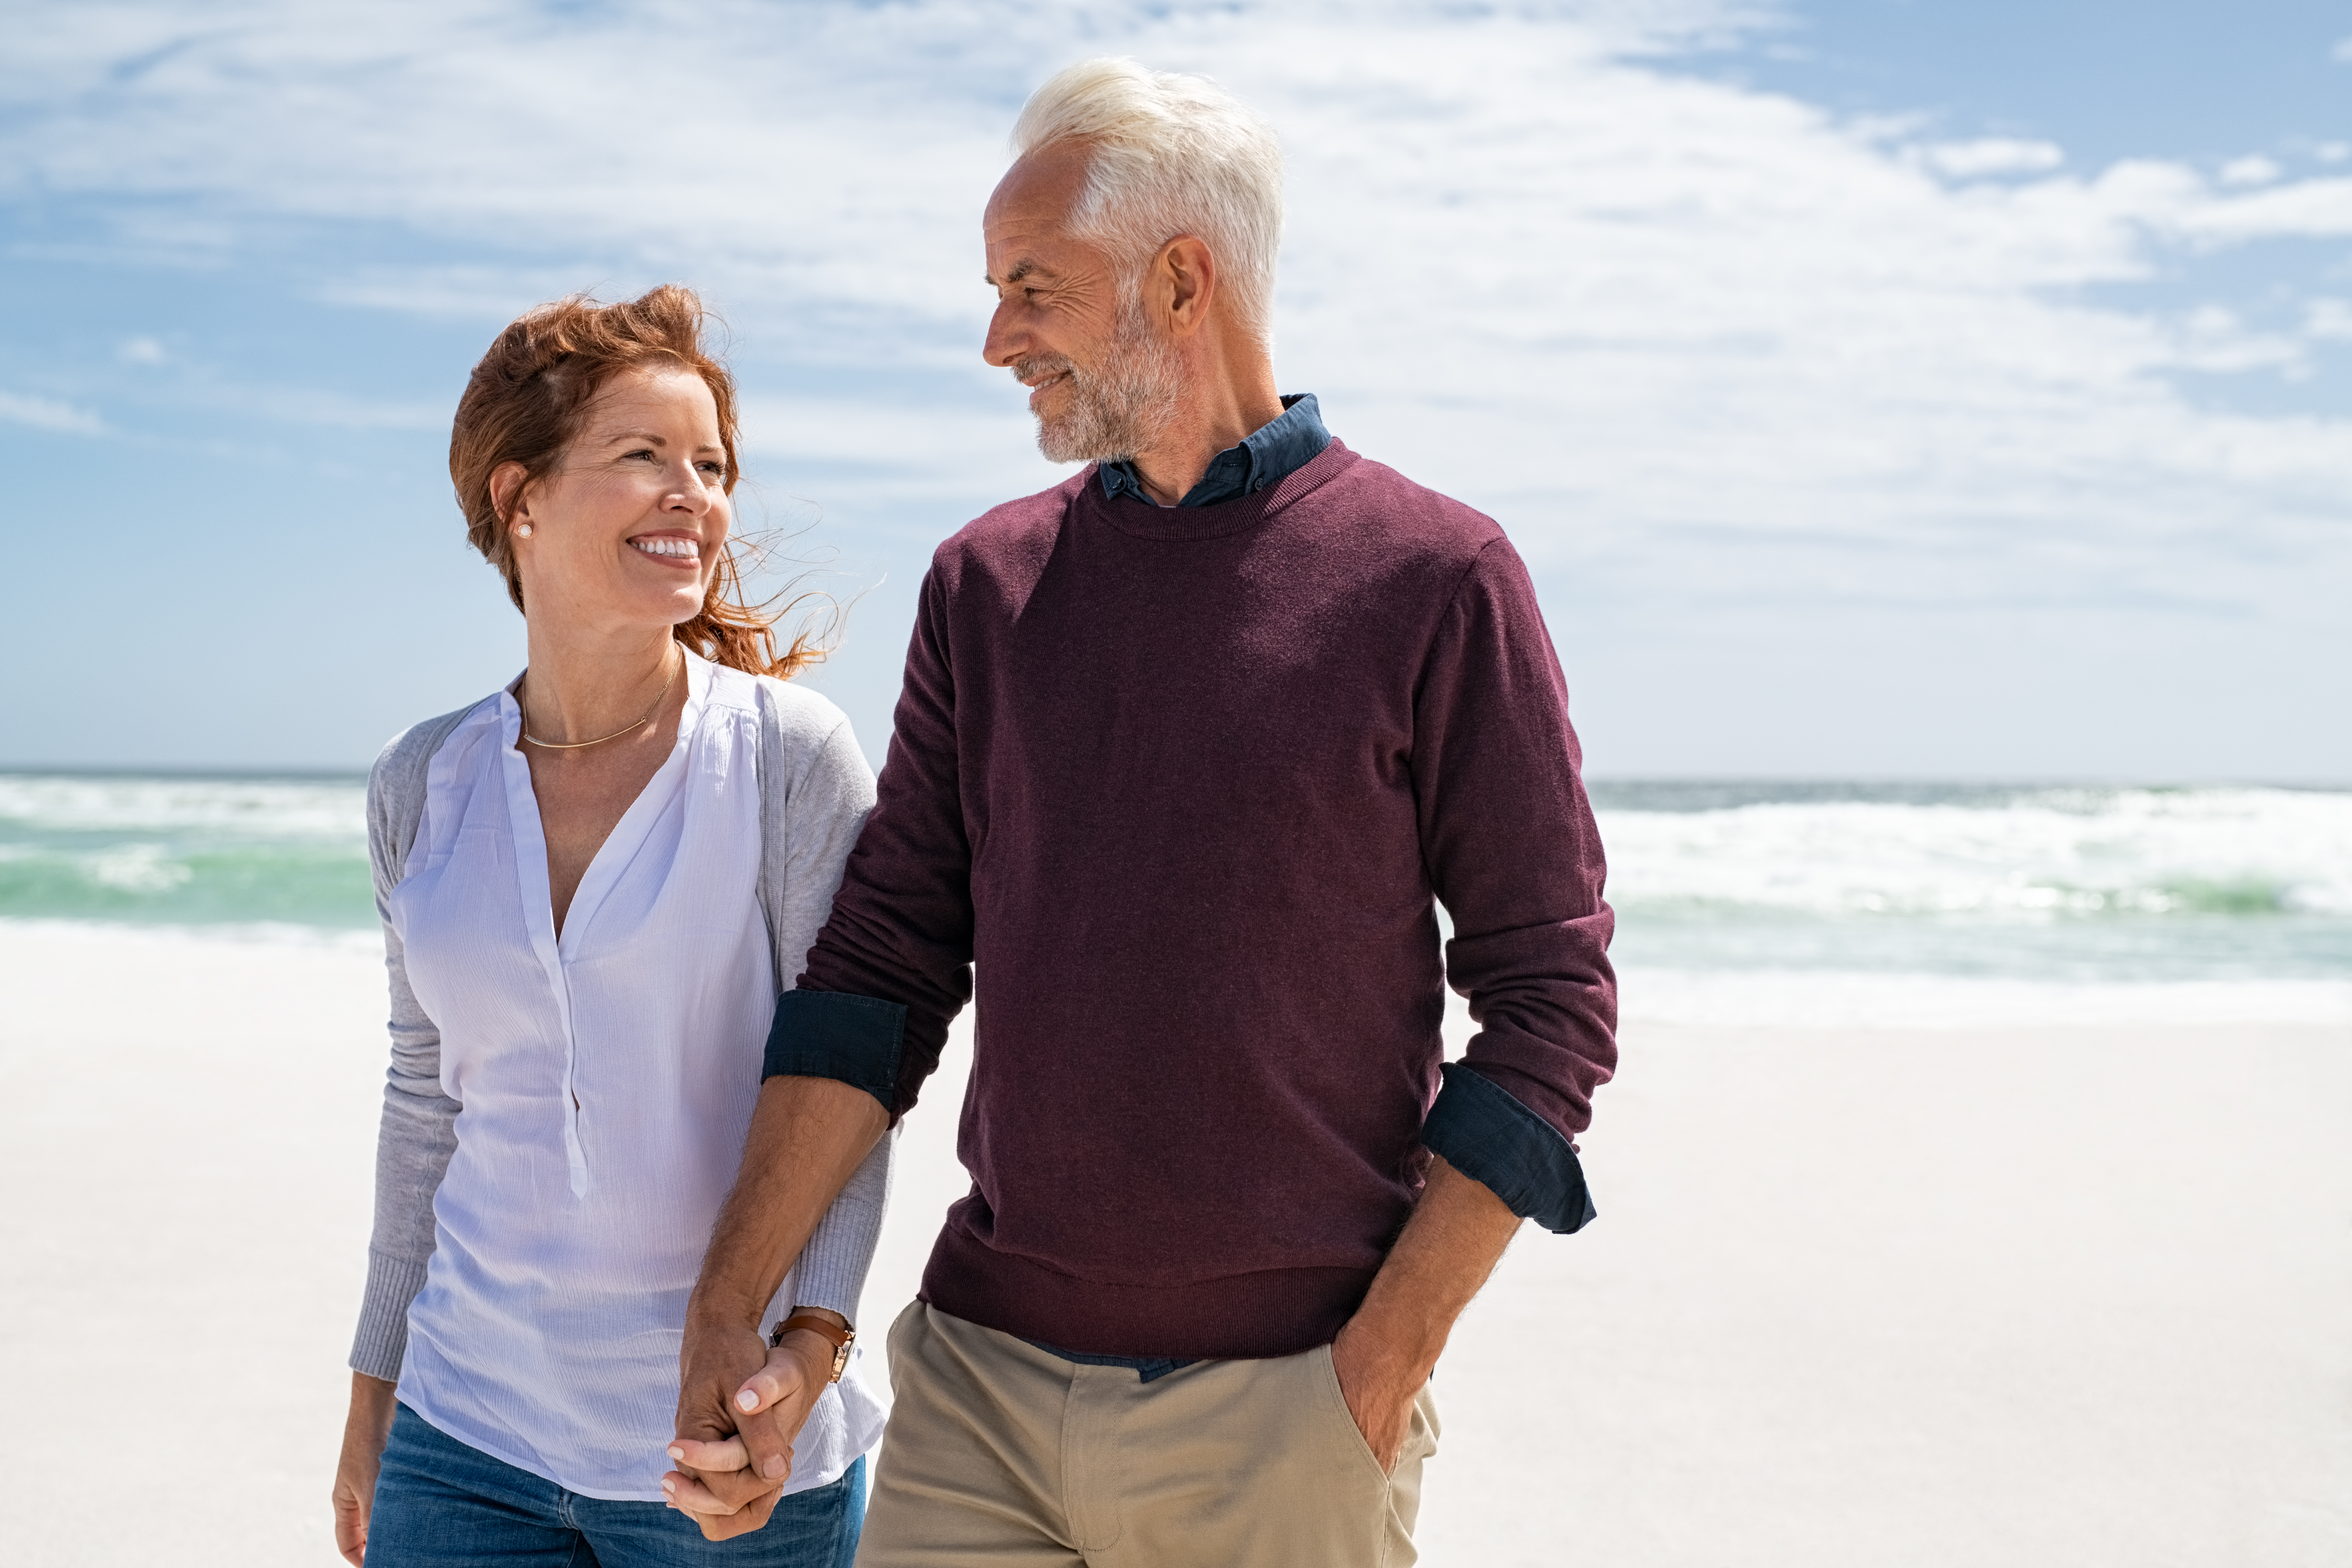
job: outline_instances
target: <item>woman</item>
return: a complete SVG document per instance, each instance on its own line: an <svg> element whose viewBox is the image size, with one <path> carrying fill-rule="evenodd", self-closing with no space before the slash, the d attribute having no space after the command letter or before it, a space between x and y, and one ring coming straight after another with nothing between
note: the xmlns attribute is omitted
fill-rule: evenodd
<svg viewBox="0 0 2352 1568"><path fill-rule="evenodd" d="M513 1563L848 1564L863 1514L864 1459L883 1415L845 1352L887 1188L889 1140L865 1163L800 1255L774 1302L780 1341L823 1390L795 1443L793 1469L765 1526L720 1546L664 1501L686 1301L750 1125L771 1013L820 927L874 792L871 773L837 709L783 679L818 657L804 636L775 658L771 620L743 603L729 542L737 462L732 380L700 347L700 303L683 288L604 308L575 299L538 309L506 329L474 372L456 417L449 463L473 543L500 572L527 624L529 667L510 687L395 739L370 781L371 840L391 979L393 1056L378 1155L377 1211L334 1510L344 1557L379 1568Z"/></svg>

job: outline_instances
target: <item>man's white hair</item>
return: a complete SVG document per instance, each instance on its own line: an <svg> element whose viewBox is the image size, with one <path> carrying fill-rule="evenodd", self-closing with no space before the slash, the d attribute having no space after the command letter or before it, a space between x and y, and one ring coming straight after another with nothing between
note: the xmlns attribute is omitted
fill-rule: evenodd
<svg viewBox="0 0 2352 1568"><path fill-rule="evenodd" d="M1270 342L1272 298L1282 226L1282 156L1271 127L1206 77L1149 70L1130 58L1097 58L1068 68L1040 87L1025 103L1011 135L1015 158L1067 140L1091 150L1087 181L1072 216L1073 232L1112 251L1131 270L1122 284L1133 288L1142 265L1170 239L1190 233L1206 241L1217 265L1219 289L1238 319L1262 342Z"/></svg>

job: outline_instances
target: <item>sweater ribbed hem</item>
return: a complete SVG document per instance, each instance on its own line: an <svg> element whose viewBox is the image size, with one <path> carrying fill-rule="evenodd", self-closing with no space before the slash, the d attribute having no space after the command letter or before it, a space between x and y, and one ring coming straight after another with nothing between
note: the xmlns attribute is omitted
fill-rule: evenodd
<svg viewBox="0 0 2352 1568"><path fill-rule="evenodd" d="M1181 1359L1264 1359L1300 1353L1329 1342L1361 1302L1376 1269L1311 1268L1259 1271L1174 1286L1128 1286L1081 1279L988 1247L950 1216L927 1265L919 1299L951 1316L1014 1336L1091 1354Z"/></svg>
<svg viewBox="0 0 2352 1568"><path fill-rule="evenodd" d="M408 1309L426 1280L427 1262L395 1258L372 1248L369 1255L369 1269L360 1318L348 1365L352 1370L387 1382L398 1382L406 1350Z"/></svg>

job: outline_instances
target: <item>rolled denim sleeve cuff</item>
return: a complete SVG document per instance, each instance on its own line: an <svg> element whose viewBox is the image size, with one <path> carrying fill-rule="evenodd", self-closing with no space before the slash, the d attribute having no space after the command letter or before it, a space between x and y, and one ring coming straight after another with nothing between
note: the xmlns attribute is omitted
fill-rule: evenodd
<svg viewBox="0 0 2352 1568"><path fill-rule="evenodd" d="M895 1121L898 1113L897 1089L907 1009L903 1005L850 994L793 990L780 996L765 1049L761 1079L780 1076L826 1078L852 1085L871 1093Z"/></svg>
<svg viewBox="0 0 2352 1568"><path fill-rule="evenodd" d="M1459 1172L1488 1187L1516 1214L1559 1234L1574 1233L1596 1216L1576 1152L1564 1135L1493 1081L1457 1062L1442 1067L1443 1087L1423 1125L1423 1142Z"/></svg>

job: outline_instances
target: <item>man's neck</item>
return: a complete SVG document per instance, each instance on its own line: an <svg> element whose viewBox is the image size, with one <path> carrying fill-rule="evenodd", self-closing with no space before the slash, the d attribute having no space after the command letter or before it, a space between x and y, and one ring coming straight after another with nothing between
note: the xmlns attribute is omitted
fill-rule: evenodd
<svg viewBox="0 0 2352 1568"><path fill-rule="evenodd" d="M1208 367L1208 373L1189 379L1183 401L1166 432L1150 448L1135 454L1131 465L1147 493L1162 505L1174 506L1198 484L1216 455L1241 442L1284 413L1270 362L1262 353L1246 356L1244 364Z"/></svg>

